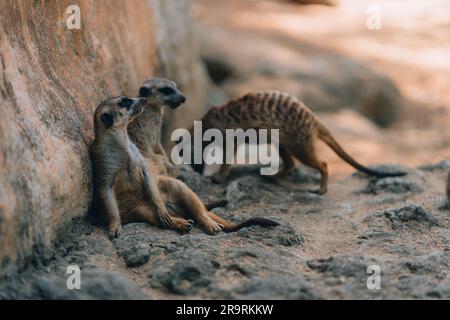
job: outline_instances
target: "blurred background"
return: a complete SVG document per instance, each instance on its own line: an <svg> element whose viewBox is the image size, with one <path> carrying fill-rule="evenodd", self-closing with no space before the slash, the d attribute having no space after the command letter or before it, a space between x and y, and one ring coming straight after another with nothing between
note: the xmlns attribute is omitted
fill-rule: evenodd
<svg viewBox="0 0 450 320"><path fill-rule="evenodd" d="M450 158L450 1L442 0L415 1L401 0L368 1L364 0L321 1L281 0L232 0L228 1L196 0L191 7L202 59L205 63L209 74L222 95L216 95L211 103L219 103L227 97L236 97L249 91L275 89L289 92L303 100L308 107L315 111L345 148L362 163L395 162L413 166ZM327 160L332 174L352 173L352 168L341 161L325 146L320 151ZM306 3L322 3L327 5L302 5ZM374 21L379 24L379 28L371 28Z"/></svg>

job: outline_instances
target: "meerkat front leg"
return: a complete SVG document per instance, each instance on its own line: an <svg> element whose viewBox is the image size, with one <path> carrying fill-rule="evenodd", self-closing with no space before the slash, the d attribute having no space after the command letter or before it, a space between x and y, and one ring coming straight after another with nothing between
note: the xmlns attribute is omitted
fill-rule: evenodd
<svg viewBox="0 0 450 320"><path fill-rule="evenodd" d="M111 184L108 184L108 186L100 189L98 195L99 195L99 199L102 203L104 208L108 225L107 228L110 239L120 236L121 226L121 220L117 202L115 194Z"/></svg>
<svg viewBox="0 0 450 320"><path fill-rule="evenodd" d="M156 182L151 179L148 171L144 164L141 169L143 177L143 185L144 193L148 201L150 206L155 210L157 217L163 227L170 228L173 223L172 218L169 214L166 207L161 198Z"/></svg>

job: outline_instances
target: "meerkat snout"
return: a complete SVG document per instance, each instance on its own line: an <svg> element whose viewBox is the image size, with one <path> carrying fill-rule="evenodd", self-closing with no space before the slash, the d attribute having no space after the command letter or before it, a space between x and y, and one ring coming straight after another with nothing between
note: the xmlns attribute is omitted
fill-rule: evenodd
<svg viewBox="0 0 450 320"><path fill-rule="evenodd" d="M172 109L175 109L182 105L187 100L183 93L179 90L174 82L167 79L161 78L151 78L143 83L139 91L139 97L143 97L147 98L150 105L162 105L167 106Z"/></svg>

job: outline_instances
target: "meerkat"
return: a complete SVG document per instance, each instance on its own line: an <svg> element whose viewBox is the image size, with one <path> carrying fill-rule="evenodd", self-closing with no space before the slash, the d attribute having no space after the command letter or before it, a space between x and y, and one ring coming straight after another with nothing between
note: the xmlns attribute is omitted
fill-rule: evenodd
<svg viewBox="0 0 450 320"><path fill-rule="evenodd" d="M129 124L128 129L128 134L132 142L134 142L144 156L148 160L148 164L159 174L174 177L179 176L179 171L176 165L172 164L165 152L161 144L161 130L164 112L164 108L168 107L172 109L177 109L187 100L183 92L180 90L175 82L164 78L154 77L144 81L139 90L138 97L147 99L146 105L142 114ZM219 207L224 207L227 203L226 199L206 204L208 210Z"/></svg>
<svg viewBox="0 0 450 320"><path fill-rule="evenodd" d="M95 138L90 148L94 177L94 212L99 222L106 225L111 239L120 235L121 223L138 222L146 222L150 224L169 228L183 233L190 232L193 224L193 220L186 220L186 216L193 219L209 234L214 234L223 231L231 232L250 225L275 226L279 224L268 219L256 218L247 220L237 224L227 222L208 210L195 193L179 180L163 175L158 175L154 166L149 166L137 147L128 137L127 127L143 110L146 103L146 98L134 99L121 96L107 99L99 104L94 115ZM171 215L168 210L173 203L176 208Z"/></svg>
<svg viewBox="0 0 450 320"><path fill-rule="evenodd" d="M179 174L177 167L171 163L164 150L161 144L161 128L165 105L172 109L176 109L186 101L186 97L177 87L176 83L167 79L154 77L145 81L139 90L138 97L147 99L146 105L142 114L133 121L128 127L128 133L131 140L139 149L144 156L158 168L160 174L169 175L175 177Z"/></svg>
<svg viewBox="0 0 450 320"><path fill-rule="evenodd" d="M327 163L318 158L315 145L315 138L322 140L341 158L356 169L369 175L380 177L403 176L403 172L386 173L370 169L360 164L344 151L324 125L318 119L308 107L295 97L287 93L276 91L262 91L248 94L223 105L211 108L202 119L202 131L212 128L219 129L224 135L226 129L279 129L279 153L283 163L283 168L273 178L286 176L295 168L294 157L302 163L319 171L321 175L320 189L313 191L324 195L327 191L328 175ZM221 166L220 170L213 175L213 181L222 182L228 177L232 166L226 163Z"/></svg>

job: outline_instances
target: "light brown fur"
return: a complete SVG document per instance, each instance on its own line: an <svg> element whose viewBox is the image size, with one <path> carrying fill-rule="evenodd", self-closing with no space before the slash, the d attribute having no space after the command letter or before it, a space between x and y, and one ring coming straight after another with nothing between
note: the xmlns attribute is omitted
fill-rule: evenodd
<svg viewBox="0 0 450 320"><path fill-rule="evenodd" d="M279 129L279 148L280 156L283 161L283 169L276 174L275 178L287 175L294 169L294 158L311 167L318 170L321 174L320 188L317 192L323 194L327 191L328 174L327 163L319 159L316 152L315 142L317 138L323 141L333 149L340 157L358 170L371 175L382 177L403 175L405 173L383 173L364 167L347 154L335 140L331 134L310 110L303 103L293 96L277 91L265 91L247 94L222 106L211 108L202 120L202 129L217 128L224 134L226 129ZM213 177L215 181L221 182L227 178L231 169L231 165L225 163Z"/></svg>
<svg viewBox="0 0 450 320"><path fill-rule="evenodd" d="M163 78L152 78L145 81L142 85L139 91L139 97L146 98L147 103L142 114L133 121L128 127L128 133L131 141L136 144L140 151L147 160L153 164L159 174L176 177L179 173L178 168L170 162L161 144L161 128L165 105L173 109L177 108L187 100L174 82Z"/></svg>
<svg viewBox="0 0 450 320"><path fill-rule="evenodd" d="M125 97L115 97L103 101L97 108L95 114L95 139L90 149L94 172L94 212L99 221L107 226L110 237L113 238L119 235L122 223L137 222L145 222L158 225L182 232L189 232L192 228L193 221L185 218L193 218L209 234L219 233L222 229L234 231L241 226L248 226L251 219L238 225L227 223L227 227L219 223L224 221L208 211L197 195L182 182L176 179L163 175L158 175L158 165L154 164L143 157L134 143L128 138L127 129L128 124L141 113L146 99L132 99ZM271 225L277 225L268 219L267 221L256 221L249 224ZM123 104L125 100L132 101L130 108L125 108ZM173 204L176 208L169 213L167 209L168 204Z"/></svg>

